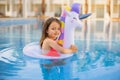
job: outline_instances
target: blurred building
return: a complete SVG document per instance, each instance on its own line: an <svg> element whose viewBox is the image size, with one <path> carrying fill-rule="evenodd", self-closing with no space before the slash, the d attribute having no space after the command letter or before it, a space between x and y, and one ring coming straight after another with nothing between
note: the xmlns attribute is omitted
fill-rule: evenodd
<svg viewBox="0 0 120 80"><path fill-rule="evenodd" d="M75 2L81 3L82 5L82 11L80 12L85 13L93 13L95 14L95 18L102 19L106 18L106 16L109 16L114 19L119 19L120 17L120 0L59 0L61 1L57 0L0 0L0 14L1 16L14 17L25 17L23 18L38 16L38 15L53 16L60 16L61 12L61 10L62 10L64 6L68 6ZM105 14L108 13L109 13L109 15Z"/></svg>

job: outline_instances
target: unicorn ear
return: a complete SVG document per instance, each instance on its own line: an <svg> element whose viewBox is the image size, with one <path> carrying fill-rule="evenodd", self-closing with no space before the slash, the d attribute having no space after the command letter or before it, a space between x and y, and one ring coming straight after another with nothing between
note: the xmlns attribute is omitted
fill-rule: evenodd
<svg viewBox="0 0 120 80"><path fill-rule="evenodd" d="M69 16L70 18L70 15L71 17L70 12L66 11L67 16Z"/></svg>

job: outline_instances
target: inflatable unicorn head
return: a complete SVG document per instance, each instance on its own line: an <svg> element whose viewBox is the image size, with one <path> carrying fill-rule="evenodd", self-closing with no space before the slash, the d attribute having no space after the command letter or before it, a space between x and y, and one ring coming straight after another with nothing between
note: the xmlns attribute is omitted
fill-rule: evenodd
<svg viewBox="0 0 120 80"><path fill-rule="evenodd" d="M80 6L82 6L78 3L73 3L71 7L67 7L67 8L63 10L60 18L62 25L61 34L59 38L58 43L62 45L63 47L68 48L69 48L71 44L74 44L74 34L75 28L79 27L80 29L82 27L82 23L80 19L82 19L87 17L91 14L83 15L82 16L82 17L79 16L80 12Z"/></svg>

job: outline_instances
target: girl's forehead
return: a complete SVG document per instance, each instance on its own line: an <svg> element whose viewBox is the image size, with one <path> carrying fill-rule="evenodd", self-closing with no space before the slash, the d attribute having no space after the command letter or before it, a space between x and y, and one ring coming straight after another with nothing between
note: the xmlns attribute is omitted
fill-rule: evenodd
<svg viewBox="0 0 120 80"><path fill-rule="evenodd" d="M50 27L60 27L60 24L59 23L54 21L54 23L53 21L50 25Z"/></svg>

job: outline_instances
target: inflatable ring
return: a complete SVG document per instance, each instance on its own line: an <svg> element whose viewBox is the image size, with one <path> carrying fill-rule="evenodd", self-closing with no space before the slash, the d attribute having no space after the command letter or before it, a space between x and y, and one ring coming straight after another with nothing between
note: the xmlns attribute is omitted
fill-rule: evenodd
<svg viewBox="0 0 120 80"><path fill-rule="evenodd" d="M23 48L23 53L24 55L32 58L43 59L63 59L73 56L73 54L60 54L60 56L59 57L47 56L41 54L41 49L38 42L35 42L31 43L27 45Z"/></svg>

